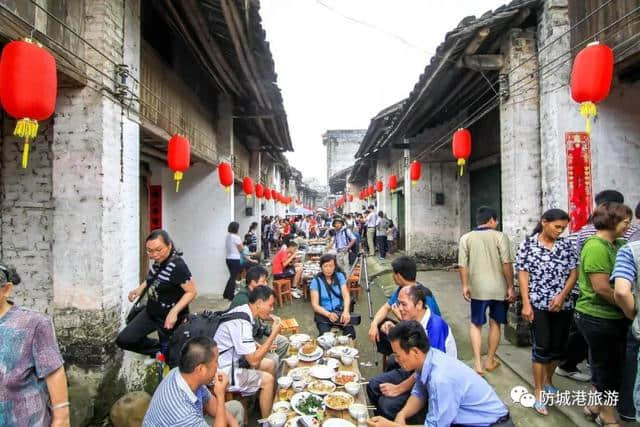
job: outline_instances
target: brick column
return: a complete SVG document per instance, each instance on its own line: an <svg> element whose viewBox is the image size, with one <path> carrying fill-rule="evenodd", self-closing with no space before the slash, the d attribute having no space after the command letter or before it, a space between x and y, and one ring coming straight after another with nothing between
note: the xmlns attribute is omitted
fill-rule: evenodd
<svg viewBox="0 0 640 427"><path fill-rule="evenodd" d="M541 195L539 121L538 98L539 90L537 76L538 60L529 58L537 53L535 33L514 29L507 35L503 50L505 65L501 73L500 135L501 139L502 224L503 230L510 238L514 253L527 234L535 227L541 212ZM520 317L521 302L519 299L510 309L505 335L512 343L522 345L529 343L528 326Z"/></svg>

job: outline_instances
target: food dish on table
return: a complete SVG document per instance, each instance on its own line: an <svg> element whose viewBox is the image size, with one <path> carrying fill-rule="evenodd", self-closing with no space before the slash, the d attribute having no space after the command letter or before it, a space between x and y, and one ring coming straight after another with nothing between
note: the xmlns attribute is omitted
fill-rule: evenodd
<svg viewBox="0 0 640 427"><path fill-rule="evenodd" d="M352 347L344 346L336 346L328 350L329 355L333 357L338 357L338 358L344 355L353 357L355 358L359 353L358 349Z"/></svg>
<svg viewBox="0 0 640 427"><path fill-rule="evenodd" d="M300 349L298 355L300 360L306 362L311 362L317 360L321 358L323 354L323 350L320 348L316 347L315 352L309 355L304 353L302 349Z"/></svg>
<svg viewBox="0 0 640 427"><path fill-rule="evenodd" d="M338 371L332 378L332 380L335 384L343 386L349 382L356 382L359 380L359 376L356 372L350 371Z"/></svg>
<svg viewBox="0 0 640 427"><path fill-rule="evenodd" d="M354 399L351 395L344 392L334 392L325 396L324 401L327 407L336 410L344 410L348 409L350 405L354 404Z"/></svg>
<svg viewBox="0 0 640 427"><path fill-rule="evenodd" d="M329 379L335 374L335 370L331 367L326 365L317 365L312 367L310 371L310 375L316 378L321 379Z"/></svg>
<svg viewBox="0 0 640 427"><path fill-rule="evenodd" d="M325 395L334 392L336 388L336 385L330 381L324 380L315 380L308 384L307 389L309 392L320 395Z"/></svg>
<svg viewBox="0 0 640 427"><path fill-rule="evenodd" d="M297 379L299 374L299 379L308 383L314 380L311 376L310 373L311 367L306 366L308 367L300 367L293 369L289 372L289 375Z"/></svg>
<svg viewBox="0 0 640 427"><path fill-rule="evenodd" d="M291 399L291 404L294 411L300 415L316 415L316 411L321 408L324 409L325 405L321 397L320 397L308 392L301 392L295 394Z"/></svg>
<svg viewBox="0 0 640 427"><path fill-rule="evenodd" d="M300 342L302 343L307 342L311 340L311 337L307 334L294 334L289 337L289 340L293 342L294 341Z"/></svg>
<svg viewBox="0 0 640 427"><path fill-rule="evenodd" d="M309 356L313 355L316 351L318 347L317 348L317 344L310 342L302 346L301 351L304 355Z"/></svg>
<svg viewBox="0 0 640 427"><path fill-rule="evenodd" d="M289 422L284 426L287 427L299 427L298 424L298 420L302 418L303 418L308 426L315 427L319 427L320 425L319 421L315 418L311 416L297 416L287 421Z"/></svg>
<svg viewBox="0 0 640 427"><path fill-rule="evenodd" d="M287 401L279 401L273 404L272 411L275 413L281 412L287 414L288 414L291 408L290 403Z"/></svg>

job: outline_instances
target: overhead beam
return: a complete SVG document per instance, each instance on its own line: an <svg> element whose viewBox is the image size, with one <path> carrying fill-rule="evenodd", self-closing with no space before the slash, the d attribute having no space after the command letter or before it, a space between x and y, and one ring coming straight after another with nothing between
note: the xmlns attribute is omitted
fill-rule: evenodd
<svg viewBox="0 0 640 427"><path fill-rule="evenodd" d="M476 52L487 37L490 33L490 27L486 27L479 29L475 36L467 46L465 49L465 55L472 55Z"/></svg>
<svg viewBox="0 0 640 427"><path fill-rule="evenodd" d="M458 68L467 68L478 71L491 71L500 70L504 65L504 59L503 55L497 54L479 54L477 55L468 55L461 57L457 64Z"/></svg>

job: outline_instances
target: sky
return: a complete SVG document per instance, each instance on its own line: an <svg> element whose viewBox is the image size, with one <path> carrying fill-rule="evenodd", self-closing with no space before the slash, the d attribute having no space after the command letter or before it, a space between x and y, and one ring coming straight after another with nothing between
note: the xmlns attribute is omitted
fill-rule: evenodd
<svg viewBox="0 0 640 427"><path fill-rule="evenodd" d="M262 0L260 11L273 57L288 119L294 152L287 154L290 164L302 172L304 178L313 177L326 184L326 152L321 136L327 129L366 129L372 117L386 107L407 97L447 32L455 28L464 16L479 16L508 2L507 0Z"/></svg>

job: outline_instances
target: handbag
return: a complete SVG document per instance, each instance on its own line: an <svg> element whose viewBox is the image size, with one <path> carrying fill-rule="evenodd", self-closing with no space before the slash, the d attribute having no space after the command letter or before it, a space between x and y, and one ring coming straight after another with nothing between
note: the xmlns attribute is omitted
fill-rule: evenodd
<svg viewBox="0 0 640 427"><path fill-rule="evenodd" d="M333 287L329 287L328 283L325 280L322 274L323 273L319 273L317 277L323 284L327 293L331 300L332 302L331 295L333 295L334 296L344 304L344 301L342 295L337 293L333 290ZM354 310L355 306L355 300L352 298L350 301L349 313L350 312L351 314ZM330 310L333 311L335 310Z"/></svg>
<svg viewBox="0 0 640 427"><path fill-rule="evenodd" d="M129 311L125 320L127 325L141 312L146 309L146 303L143 304L142 301L148 290L151 285L147 285L140 296L138 297Z"/></svg>

